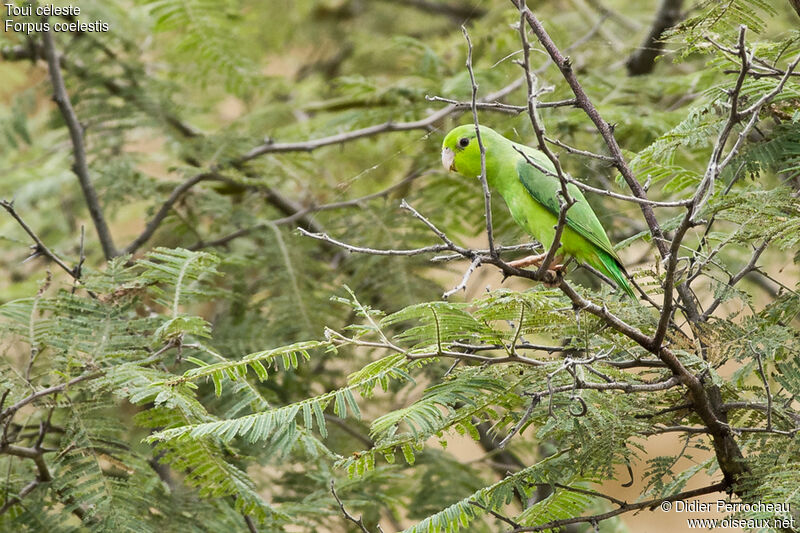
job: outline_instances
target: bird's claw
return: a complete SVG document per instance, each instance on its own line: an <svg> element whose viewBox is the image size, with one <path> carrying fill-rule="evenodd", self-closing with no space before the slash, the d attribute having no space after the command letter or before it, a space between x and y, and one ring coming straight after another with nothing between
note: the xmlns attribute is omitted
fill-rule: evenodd
<svg viewBox="0 0 800 533"><path fill-rule="evenodd" d="M546 271L545 271L543 279L541 281L546 287L551 288L557 288L561 283L564 274L563 265L556 265L556 267L562 267L560 268L556 268L554 267Z"/></svg>
<svg viewBox="0 0 800 533"><path fill-rule="evenodd" d="M511 266L515 268L520 269L524 268L528 266L540 266L546 255L547 254L539 254L537 255L532 255L507 263Z"/></svg>

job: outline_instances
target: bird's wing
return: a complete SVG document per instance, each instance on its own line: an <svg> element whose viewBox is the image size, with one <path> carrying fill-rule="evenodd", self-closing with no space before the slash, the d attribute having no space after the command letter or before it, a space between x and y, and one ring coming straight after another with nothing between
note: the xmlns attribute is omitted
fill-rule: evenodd
<svg viewBox="0 0 800 533"><path fill-rule="evenodd" d="M570 228L596 246L606 252L619 262L619 258L613 248L600 222L578 187L573 184L568 184L567 188L569 195L577 201L567 211L566 223ZM561 185L558 179L544 173L527 162L524 157L520 156L516 167L519 178L524 187L533 198L556 216L559 215L560 208L558 194L561 189ZM530 158L549 170L553 169L551 163L540 153L526 147L525 153Z"/></svg>

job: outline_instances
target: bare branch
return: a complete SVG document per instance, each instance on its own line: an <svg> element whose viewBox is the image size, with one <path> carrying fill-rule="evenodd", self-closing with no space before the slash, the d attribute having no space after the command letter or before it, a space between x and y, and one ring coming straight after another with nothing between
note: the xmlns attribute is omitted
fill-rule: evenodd
<svg viewBox="0 0 800 533"><path fill-rule="evenodd" d="M508 524L512 527L516 528L522 525L516 522L508 517L501 514L494 510L479 503L475 501L469 501L468 503L483 510L483 511Z"/></svg>
<svg viewBox="0 0 800 533"><path fill-rule="evenodd" d="M452 242L445 233L435 226L431 221L421 214L404 200L402 200L400 205L401 209L407 210L414 216L420 220L435 234L452 250L457 251L466 250L463 248L459 247ZM490 246L490 256L492 253L492 249Z"/></svg>
<svg viewBox="0 0 800 533"><path fill-rule="evenodd" d="M538 119L536 112L538 95L536 91L534 77L531 71L530 60L530 53L531 47L527 37L527 27L525 23L525 13L527 9L524 0L520 0L520 15L519 32L523 50L523 60L522 64L525 75L527 90L526 104L529 118L537 138L539 150L544 153L554 167L561 186L559 201L560 206L557 223L553 239L539 267L537 274L542 277L547 272L555 257L558 250L561 246L561 237L567 221L567 212L576 201L568 192L567 183L559 159L550 149L545 140L544 129ZM523 151L517 150L529 162L530 160Z"/></svg>
<svg viewBox="0 0 800 533"><path fill-rule="evenodd" d="M325 137L299 142L290 142L278 143L269 139L233 161L234 166L251 160L265 154L304 151L309 152L325 146L348 142L378 134L390 132L417 130L431 130L434 124L453 113L464 111L461 107L451 104L417 121L405 122L388 122ZM511 93L522 85L523 79L518 79L497 91L486 96L487 101L499 99Z"/></svg>
<svg viewBox="0 0 800 533"><path fill-rule="evenodd" d="M590 516L572 518L552 521L538 526L517 527L510 533L537 532L562 528L567 525L579 523L596 523L618 515L632 511L648 508L653 508L666 501L671 502L682 500L687 500L698 496L726 490L730 486L725 481L721 482L697 489L684 491L665 498L660 498L629 504L625 503L614 510Z"/></svg>
<svg viewBox="0 0 800 533"><path fill-rule="evenodd" d="M544 135L544 139L548 142L564 149L569 153L583 156L607 162L613 163L614 159L612 157L578 149L570 146L557 139L553 139ZM543 107L542 103L537 102L536 107L538 109Z"/></svg>
<svg viewBox="0 0 800 533"><path fill-rule="evenodd" d="M476 256L471 263L465 272L463 277L461 281L457 286L450 290L445 292L442 296L443 299L447 299L454 294L461 290L465 290L469 279L472 274L481 264L482 260L480 256Z"/></svg>
<svg viewBox="0 0 800 533"><path fill-rule="evenodd" d="M330 490L334 498L338 504L343 515L346 519L352 522L358 526L363 533L371 533L366 527L361 516L356 518L347 511L342 501L337 494L335 490L335 481L332 479L330 483Z"/></svg>
<svg viewBox="0 0 800 533"><path fill-rule="evenodd" d="M665 31L676 24L680 19L683 0L663 0L649 32L641 46L632 53L625 63L630 76L648 74L654 70L656 57L661 53L664 43L661 38Z"/></svg>
<svg viewBox="0 0 800 533"><path fill-rule="evenodd" d="M83 381L95 379L101 376L103 372L93 372L84 374L72 379L68 382L46 388L38 391L24 398L0 412L0 421L12 416L21 408L39 399L48 395L62 392L74 385Z"/></svg>
<svg viewBox="0 0 800 533"><path fill-rule="evenodd" d="M459 2L447 3L435 2L427 0L404 0L400 1L394 0L381 0L385 2L412 7L428 13L443 15L460 22L467 19L484 17L486 10L473 3L474 4Z"/></svg>
<svg viewBox="0 0 800 533"><path fill-rule="evenodd" d="M497 446L499 449L503 449L528 421L532 415L534 408L540 403L541 397L537 394L530 394L531 398L528 407L523 415L518 422L506 436Z"/></svg>
<svg viewBox="0 0 800 533"><path fill-rule="evenodd" d="M147 241L154 233L169 213L173 206L180 198L184 194L190 189L200 182L210 180L222 180L221 176L215 173L200 173L186 180L175 188L156 213L147 223L141 234L137 237L124 249L123 254L129 254L133 253Z"/></svg>
<svg viewBox="0 0 800 533"><path fill-rule="evenodd" d="M753 55L748 53L745 44L746 26L740 26L737 49L741 64L740 72L733 89L729 92L731 105L728 118L717 139L703 178L694 195L688 211L674 235L668 256L664 292L664 304L657 329L653 337L654 346L660 344L665 336L672 311L672 295L679 252L682 240L688 229L695 224L694 219L713 191L715 181L723 170L732 160L747 134L754 126L757 121L761 108L779 94L794 69L800 61L800 54L787 69L785 75L774 89L760 98L746 109L740 110L740 95ZM756 251L747 266L729 281L731 287L744 276L755 268L755 262L766 247L766 241ZM749 120L724 158L723 154L728 140L736 124L749 115ZM718 297L698 319L707 320L721 302ZM689 289L685 282L678 286Z"/></svg>
<svg viewBox="0 0 800 533"><path fill-rule="evenodd" d="M526 111L527 107L501 103L502 102L488 102L484 101L474 103L477 109L503 112L513 114L518 114ZM436 96L426 96L426 100L447 103L455 106L460 110L468 110L472 108L472 103ZM575 98L550 102L539 102L536 108L553 108L574 106L576 102Z"/></svg>
<svg viewBox="0 0 800 533"><path fill-rule="evenodd" d="M49 30L42 32L49 72L54 91L54 98L67 125L73 147L73 155L75 160L73 170L78 178L87 206L98 236L105 258L110 259L117 255L111 234L104 216L95 190L90 178L83 136L84 132L71 104L69 96L66 91L52 34Z"/></svg>
<svg viewBox="0 0 800 533"><path fill-rule="evenodd" d="M554 346L534 344L523 342L506 347L498 344L489 345L471 344L456 342L449 344L453 347L478 352L480 351L495 350L507 348L515 352L518 350L534 350L543 351L551 353L557 353L565 350L564 346Z"/></svg>
<svg viewBox="0 0 800 533"><path fill-rule="evenodd" d="M766 430L772 430L772 399L770 387L768 379L766 375L762 364L761 355L753 346L752 340L747 342L749 347L756 357L759 373L765 388L767 403L766 415L767 419L767 423Z"/></svg>
<svg viewBox="0 0 800 533"><path fill-rule="evenodd" d="M558 483L554 483L553 486L564 490L601 498L605 499L620 506L627 503L609 495L604 494L597 491L590 490L577 487L573 487L565 485Z"/></svg>
<svg viewBox="0 0 800 533"><path fill-rule="evenodd" d="M768 241L764 241L762 244L755 248L748 263L741 268L737 273L731 276L727 284L730 288L734 286L750 272L758 271L758 268L756 264L761 255L766 249L768 245ZM701 316L702 320L707 320L716 310L722 301L722 296L715 298L712 302L706 309Z"/></svg>
<svg viewBox="0 0 800 533"><path fill-rule="evenodd" d="M79 279L80 276L77 270L69 267L66 263L47 247L34 231L27 224L16 211L12 202L4 200L0 200L0 207L3 207L17 222L35 243L32 256L41 253L57 264L63 270L75 279Z"/></svg>
<svg viewBox="0 0 800 533"><path fill-rule="evenodd" d="M478 120L477 107L477 96L478 86L476 82L472 64L473 48L470 38L465 26L462 26L461 29L468 46L468 53L466 63L471 83L472 93L471 107L476 136L480 152L480 157L481 173L479 177L483 191L484 199L485 218L489 252L490 257L497 257L497 253L494 242L491 206L491 194L487 180L486 157L486 150L483 143Z"/></svg>
<svg viewBox="0 0 800 533"><path fill-rule="evenodd" d="M326 234L314 233L309 232L302 228L297 228L300 233L308 237L335 245L351 252L361 253L373 255L396 256L410 256L452 250L450 246L445 244L439 245L435 245L414 249L378 249L351 245L330 237Z"/></svg>
<svg viewBox="0 0 800 533"><path fill-rule="evenodd" d="M527 243L526 244L503 246L497 246L496 249L499 253L511 251L537 251L541 249L540 243ZM431 262L445 262L460 259L464 259L464 255L457 253L438 256L436 256L430 259ZM489 253L488 249L475 249L471 251L479 255L488 255Z"/></svg>
<svg viewBox="0 0 800 533"><path fill-rule="evenodd" d="M742 69L734 87L730 94L731 106L729 116L719 135L706 169L704 177L693 196L690 206L679 227L675 232L669 249L669 253L666 257L667 263L665 275L663 307L652 342L654 347L659 346L665 337L673 309L673 291L675 284L675 272L678 262L680 247L684 236L693 224L693 217L710 194L717 177L721 171L720 160L727 140L735 124L739 121L740 117L738 110L739 94L743 85L749 63L745 46L745 34L746 28L742 26L739 33L739 50L742 60ZM679 285L686 287L685 282Z"/></svg>

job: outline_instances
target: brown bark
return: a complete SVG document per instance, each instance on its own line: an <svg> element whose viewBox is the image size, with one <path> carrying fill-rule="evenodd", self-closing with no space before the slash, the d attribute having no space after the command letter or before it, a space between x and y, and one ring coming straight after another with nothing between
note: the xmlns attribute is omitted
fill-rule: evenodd
<svg viewBox="0 0 800 533"><path fill-rule="evenodd" d="M662 35L668 29L676 24L680 19L683 0L663 0L659 10L648 34L641 46L632 53L626 62L627 71L631 76L651 73L655 66L655 60L661 54L663 47ZM800 0L791 0L796 3Z"/></svg>

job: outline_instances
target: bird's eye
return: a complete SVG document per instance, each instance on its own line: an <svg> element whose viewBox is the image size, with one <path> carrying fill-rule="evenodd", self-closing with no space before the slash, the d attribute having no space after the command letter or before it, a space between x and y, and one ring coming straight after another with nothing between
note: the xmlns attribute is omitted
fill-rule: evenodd
<svg viewBox="0 0 800 533"><path fill-rule="evenodd" d="M465 148L469 145L470 141L468 138L463 138L459 139L458 143L461 148Z"/></svg>

